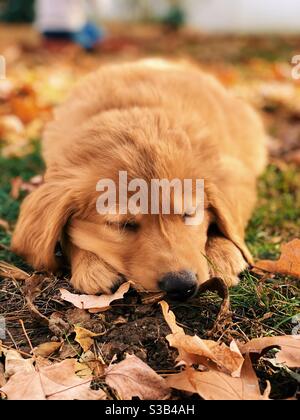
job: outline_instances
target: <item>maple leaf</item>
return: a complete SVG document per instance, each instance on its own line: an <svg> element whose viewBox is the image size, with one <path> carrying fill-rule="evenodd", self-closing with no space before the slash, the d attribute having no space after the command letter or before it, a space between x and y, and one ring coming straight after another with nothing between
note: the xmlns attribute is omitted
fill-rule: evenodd
<svg viewBox="0 0 300 420"><path fill-rule="evenodd" d="M69 359L62 362L51 365L42 366L42 367L37 366L33 371L27 372L23 370L17 371L13 374L8 381L0 390L6 396L8 400L95 400L106 399L106 395L102 390L94 391L90 389L91 379L83 380L75 375L76 360Z"/></svg>
<svg viewBox="0 0 300 420"><path fill-rule="evenodd" d="M192 368L188 368L179 374L169 376L166 380L167 384L172 388L192 393L198 393L204 400L269 400L270 390L270 383L267 387L264 394L261 394L258 379L253 369L249 355L246 358L239 378L235 378L217 370L212 367L208 370L203 372L197 371Z"/></svg>
<svg viewBox="0 0 300 420"><path fill-rule="evenodd" d="M132 400L135 396L143 400L163 400L168 398L170 394L170 391L164 379L158 375L158 374L142 361L134 355L127 355L126 359L118 364L112 365L106 370L106 382L111 388L115 389L122 400Z"/></svg>
<svg viewBox="0 0 300 420"><path fill-rule="evenodd" d="M280 348L281 350L277 353L275 358L277 363L284 364L290 368L300 368L300 336L280 336L278 337L267 337L254 339L249 342L245 344L239 344L239 348L243 354L250 353L255 353L260 354L272 348Z"/></svg>
<svg viewBox="0 0 300 420"><path fill-rule="evenodd" d="M218 343L211 340L203 340L197 336L190 336L186 335L183 329L176 324L176 319L174 313L170 311L168 305L164 300L159 304L161 304L164 316L172 332L172 334L166 337L171 347L174 347L178 349L179 353L178 361L186 363L188 365L199 364L203 363L205 359L209 359L218 365L223 370L230 373L233 377L239 377L244 360L237 345L234 340L229 347L223 343Z"/></svg>

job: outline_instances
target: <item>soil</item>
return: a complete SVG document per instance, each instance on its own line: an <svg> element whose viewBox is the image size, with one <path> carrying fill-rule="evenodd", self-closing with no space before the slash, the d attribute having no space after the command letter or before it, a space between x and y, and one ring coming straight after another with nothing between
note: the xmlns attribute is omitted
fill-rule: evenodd
<svg viewBox="0 0 300 420"><path fill-rule="evenodd" d="M36 347L40 344L51 341L64 340L65 344L59 358L73 357L80 353L80 346L74 341L75 335L72 331L74 324L78 323L83 327L100 335L95 340L95 345L99 354L108 365L114 360L120 361L125 358L126 354L134 354L160 374L177 372L176 363L177 351L169 347L166 337L170 332L169 328L164 319L158 303L147 304L143 303L143 296L132 290L125 296L124 300L114 302L111 309L103 313L91 315L61 300L59 288L65 288L74 293L67 279L60 279L39 275L34 279L35 287L28 288L28 282L20 282L10 279L3 279L0 295L1 313L5 314L8 334L3 344L10 347L16 348L24 354L30 354L31 350L19 320L22 319L32 347ZM171 309L175 312L178 324L190 335L197 334L203 338L221 339L228 342L233 338L244 339L234 326L236 319L233 313L233 327L228 329L225 325L214 332L213 337L211 331L217 318L221 304L221 299L214 293L208 292L186 303L179 303L169 302ZM297 383L281 371L271 377L273 385L273 398L287 398L296 393ZM262 390L270 376L269 367L263 361L259 361L256 366L258 375L261 379ZM183 394L174 393L174 397L184 398ZM29 295L33 305L26 303Z"/></svg>

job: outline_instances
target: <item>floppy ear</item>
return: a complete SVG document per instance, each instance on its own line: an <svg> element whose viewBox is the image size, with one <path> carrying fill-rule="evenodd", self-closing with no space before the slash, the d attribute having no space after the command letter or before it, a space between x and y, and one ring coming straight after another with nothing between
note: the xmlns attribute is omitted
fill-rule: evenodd
<svg viewBox="0 0 300 420"><path fill-rule="evenodd" d="M12 240L11 248L13 252L25 258L29 264L38 270L44 270L55 271L58 267L55 255L55 247L60 238L62 230L68 219L72 213L72 202L70 190L66 190L60 182L49 182L44 184L26 198L22 204L20 214Z"/></svg>
<svg viewBox="0 0 300 420"><path fill-rule="evenodd" d="M239 248L247 262L252 266L254 262L252 256L244 240L245 234L245 230L248 220L244 220L243 214L239 207L239 203L236 201L240 199L237 195L235 203L232 196L227 195L219 190L215 185L211 184L207 190L207 195L210 207L213 211L216 217L216 222L221 233L235 244Z"/></svg>

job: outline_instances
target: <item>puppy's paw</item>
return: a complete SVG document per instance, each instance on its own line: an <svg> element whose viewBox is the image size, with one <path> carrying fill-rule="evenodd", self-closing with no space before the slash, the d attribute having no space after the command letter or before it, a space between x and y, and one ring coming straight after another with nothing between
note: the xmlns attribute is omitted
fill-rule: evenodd
<svg viewBox="0 0 300 420"><path fill-rule="evenodd" d="M240 281L239 276L247 267L248 265L241 252L231 241L223 237L217 236L213 236L208 239L206 247L206 254L210 264L210 273L211 277L222 277L226 283L229 287L237 285Z"/></svg>
<svg viewBox="0 0 300 420"><path fill-rule="evenodd" d="M92 295L101 293L108 294L114 293L124 281L123 277L118 275L115 271L110 270L109 266L108 266L95 255L86 251L78 250L75 257L72 262L72 272L71 285L77 290L83 293Z"/></svg>

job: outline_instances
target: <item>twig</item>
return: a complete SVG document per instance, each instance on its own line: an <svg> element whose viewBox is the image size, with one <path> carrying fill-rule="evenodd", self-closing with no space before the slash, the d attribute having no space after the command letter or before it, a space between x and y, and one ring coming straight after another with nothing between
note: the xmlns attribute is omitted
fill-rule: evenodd
<svg viewBox="0 0 300 420"><path fill-rule="evenodd" d="M30 347L32 353L35 357L34 351L34 348L33 347L30 339L25 328L25 326L23 320L19 320L19 324L20 323L24 334Z"/></svg>
<svg viewBox="0 0 300 420"><path fill-rule="evenodd" d="M6 331L10 338L16 349L17 350L18 350L18 346L15 341L12 335L8 329L7 327L6 330Z"/></svg>

